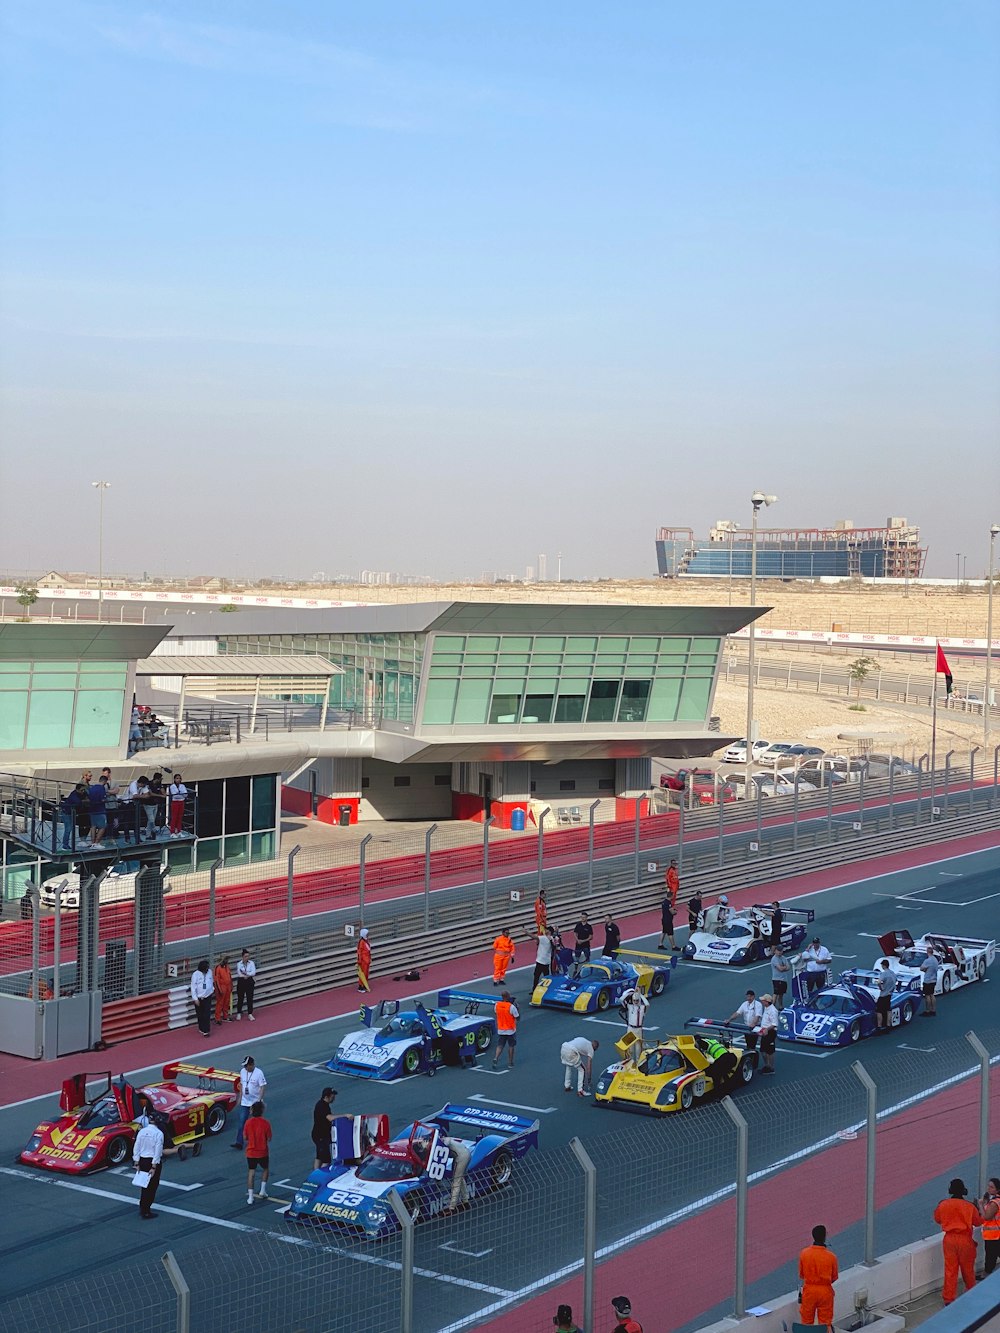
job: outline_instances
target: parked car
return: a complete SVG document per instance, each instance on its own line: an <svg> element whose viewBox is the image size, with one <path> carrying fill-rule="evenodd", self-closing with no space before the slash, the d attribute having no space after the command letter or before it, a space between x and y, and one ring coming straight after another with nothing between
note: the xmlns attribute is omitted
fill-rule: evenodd
<svg viewBox="0 0 1000 1333"><path fill-rule="evenodd" d="M867 756L865 762L865 778L873 780L888 779L891 771L895 777L908 776L916 776L918 772L917 766L897 756L886 754L874 753Z"/></svg>
<svg viewBox="0 0 1000 1333"><path fill-rule="evenodd" d="M751 774L751 799L755 800L758 790L764 797L783 796L793 796L795 791L795 782L781 773L764 772ZM738 799L743 799L745 783L741 774L737 774L729 779Z"/></svg>
<svg viewBox="0 0 1000 1333"><path fill-rule="evenodd" d="M725 763L747 763L747 743L745 738L735 742L724 751L722 758ZM761 754L769 748L771 743L763 738L753 741L751 748L751 757L755 762Z"/></svg>
<svg viewBox="0 0 1000 1333"><path fill-rule="evenodd" d="M826 753L822 747L800 743L789 746L785 752L779 759L779 763L791 763L798 764L806 760L822 758Z"/></svg>
<svg viewBox="0 0 1000 1333"><path fill-rule="evenodd" d="M80 904L81 882L86 882L90 875L75 865L70 872L45 878L40 887L40 902L43 907L55 907L58 897L63 909L78 909ZM142 868L138 861L122 861L112 866L100 884L98 897L101 904L120 901L134 900L136 882ZM163 881L164 893L170 890L170 879L168 874ZM60 896L57 892L65 884Z"/></svg>
<svg viewBox="0 0 1000 1333"><path fill-rule="evenodd" d="M792 747L792 743L782 742L776 742L767 746L767 748L755 756L760 763L772 763L784 756Z"/></svg>
<svg viewBox="0 0 1000 1333"><path fill-rule="evenodd" d="M660 788L685 794L685 803L700 805L712 805L719 799L724 802L735 800L736 796L728 782L711 769L690 769L682 768L673 773L662 773L660 779Z"/></svg>

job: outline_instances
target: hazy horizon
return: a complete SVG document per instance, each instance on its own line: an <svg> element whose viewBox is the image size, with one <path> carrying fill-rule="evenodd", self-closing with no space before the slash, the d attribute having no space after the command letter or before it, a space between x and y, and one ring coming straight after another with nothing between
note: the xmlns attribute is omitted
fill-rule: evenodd
<svg viewBox="0 0 1000 1333"><path fill-rule="evenodd" d="M383 570L441 580L524 574L544 551L551 581L561 551L563 579L653 577L658 526L690 526L701 537L718 518L748 524L753 489L778 493L767 527L881 526L893 515L919 525L932 577L985 574L991 522L1000 522L1000 11L986 0L846 2L829 11L782 0L752 6L579 5L481 10L452 0L429 7L210 0L7 2L0 59L0 568L97 570L98 498L90 482L105 478L104 567L109 570L306 578Z"/></svg>

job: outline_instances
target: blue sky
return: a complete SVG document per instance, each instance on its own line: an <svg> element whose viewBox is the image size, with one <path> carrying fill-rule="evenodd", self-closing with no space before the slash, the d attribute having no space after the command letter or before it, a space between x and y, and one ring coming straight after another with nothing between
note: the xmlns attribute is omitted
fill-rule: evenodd
<svg viewBox="0 0 1000 1333"><path fill-rule="evenodd" d="M929 572L950 576L962 551L971 576L984 570L990 521L1000 520L1000 9L984 0L608 4L339 3L335 0L101 4L6 0L2 77L0 567L96 567L96 477L107 477L106 562L111 569L297 575L377 568L444 577L513 572L561 550L566 577L652 574L655 527L747 518L753 488L779 493L768 520L781 525L880 524L892 513L919 522L932 551Z"/></svg>

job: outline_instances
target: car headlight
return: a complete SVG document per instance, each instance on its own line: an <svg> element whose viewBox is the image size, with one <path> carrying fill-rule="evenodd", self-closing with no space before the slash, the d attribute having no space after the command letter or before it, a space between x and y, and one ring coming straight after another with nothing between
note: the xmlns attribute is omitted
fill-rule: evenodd
<svg viewBox="0 0 1000 1333"><path fill-rule="evenodd" d="M606 1092L610 1086L612 1079L606 1075L602 1075L597 1084L596 1090L600 1093Z"/></svg>
<svg viewBox="0 0 1000 1333"><path fill-rule="evenodd" d="M778 1031L787 1032L790 1026L790 1022L787 1016L782 1011L779 1015Z"/></svg>
<svg viewBox="0 0 1000 1333"><path fill-rule="evenodd" d="M83 1152L80 1159L83 1164L87 1164L94 1160L97 1154L98 1149L97 1145L89 1145Z"/></svg>
<svg viewBox="0 0 1000 1333"><path fill-rule="evenodd" d="M832 1032L832 1036L836 1039L841 1037L846 1032L846 1024L839 1022L833 1025Z"/></svg>
<svg viewBox="0 0 1000 1333"><path fill-rule="evenodd" d="M303 1208L308 1206L310 1197L309 1194L303 1191L296 1191L294 1198L294 1206L297 1208Z"/></svg>
<svg viewBox="0 0 1000 1333"><path fill-rule="evenodd" d="M682 956L686 958L690 958L694 957L695 949L693 945L688 943L683 947Z"/></svg>
<svg viewBox="0 0 1000 1333"><path fill-rule="evenodd" d="M735 951L733 956L735 961L744 961L747 955L747 948L740 948Z"/></svg>
<svg viewBox="0 0 1000 1333"><path fill-rule="evenodd" d="M23 1152L36 1152L40 1148L42 1140L41 1135L36 1133L32 1135Z"/></svg>

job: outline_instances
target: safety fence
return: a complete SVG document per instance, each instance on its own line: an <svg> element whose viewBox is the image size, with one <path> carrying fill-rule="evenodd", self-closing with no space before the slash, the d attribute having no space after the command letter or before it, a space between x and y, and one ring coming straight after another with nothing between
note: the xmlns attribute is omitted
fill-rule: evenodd
<svg viewBox="0 0 1000 1333"><path fill-rule="evenodd" d="M594 1129L563 1146L545 1147L547 1115L541 1115L540 1147L475 1187L468 1204L449 1214L450 1180L407 1193L383 1240L293 1225L279 1217L259 1225L236 1224L239 1235L210 1244L198 1230L174 1249L172 1270L159 1263L110 1263L91 1277L17 1294L0 1307L2 1333L42 1333L56 1326L68 1333L223 1333L235 1327L279 1328L306 1333L389 1333L457 1333L470 1327L500 1333L550 1333L557 1305L567 1303L585 1330L610 1326L610 1298L627 1294L638 1320L658 1333L686 1333L794 1287L794 1262L817 1222L825 1225L842 1270L934 1233L932 1210L953 1175L963 1176L973 1197L981 1192L1000 1133L1000 1028L932 1045L857 1048L853 1065L774 1086L759 1078L728 1097L654 1120L594 1106ZM557 1067L546 1091L556 1117L562 1089ZM779 1067L794 1056L779 1044Z"/></svg>
<svg viewBox="0 0 1000 1333"><path fill-rule="evenodd" d="M991 827L1000 810L995 768L985 776L974 752L965 768L948 764L936 772L854 783L791 796L676 810L623 823L589 824L566 830L547 827L544 816L532 836L495 832L486 824L479 844L436 848L439 831L433 825L421 835L369 835L343 852L346 865L314 867L316 856L294 849L263 878L258 867L214 865L206 871L182 876L168 862L180 845L167 852L161 891L137 904L134 876L104 879L85 930L85 946L104 955L91 969L109 1000L183 984L200 957L236 959L244 946L254 949L258 966L298 963L329 954L349 966L358 927L368 925L377 951L409 941L410 961L423 965L442 955L430 938L451 931L455 951L486 947L505 917L522 951L530 948L535 894L546 889L550 923L568 930L582 909L597 915L635 910L637 886L645 906L653 906L668 858L676 858L683 878L682 896L749 884ZM65 904L57 874L39 891L28 888L23 918L0 923L0 994L35 994L34 971L62 995L79 986L81 941L78 898L70 881ZM312 990L335 982L336 976L316 974Z"/></svg>

